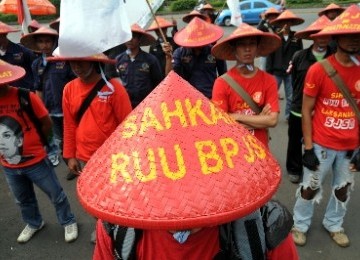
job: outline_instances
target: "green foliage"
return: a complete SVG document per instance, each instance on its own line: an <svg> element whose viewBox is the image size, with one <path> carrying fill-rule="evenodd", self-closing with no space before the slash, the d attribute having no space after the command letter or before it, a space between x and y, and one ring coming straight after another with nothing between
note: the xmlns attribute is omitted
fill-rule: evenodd
<svg viewBox="0 0 360 260"><path fill-rule="evenodd" d="M171 8L170 6L171 11L177 11L190 10L194 8L197 3L197 0L178 0L171 3Z"/></svg>

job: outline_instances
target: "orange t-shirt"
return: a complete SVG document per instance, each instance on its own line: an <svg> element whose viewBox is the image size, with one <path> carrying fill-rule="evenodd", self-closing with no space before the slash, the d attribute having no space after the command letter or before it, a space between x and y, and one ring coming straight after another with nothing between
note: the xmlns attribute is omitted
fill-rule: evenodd
<svg viewBox="0 0 360 260"><path fill-rule="evenodd" d="M112 79L109 81L114 87L114 91L111 95L103 97L96 96L91 103L85 112L79 124L75 121L76 114L84 100L96 83L86 84L78 78L67 83L64 89L63 98L64 128L64 147L63 154L64 158L77 158L86 162L89 160L92 155L104 142L131 111L131 104L127 93L125 89L118 80ZM111 89L105 84L99 92L107 92Z"/></svg>
<svg viewBox="0 0 360 260"><path fill-rule="evenodd" d="M44 148L35 126L28 116L26 112L22 110L22 116L20 116L20 107L18 99L18 88L10 87L8 94L0 99L0 161L3 166L11 168L21 168L33 165L39 162L46 157L46 152ZM30 95L30 100L35 114L39 119L49 115L47 110L38 96L31 92Z"/></svg>
<svg viewBox="0 0 360 260"><path fill-rule="evenodd" d="M314 63L309 69L305 79L303 93L312 97L316 97L316 102L314 108L314 114L312 120L312 136L313 142L328 148L338 150L353 150L359 146L359 123L352 109L338 88L327 74L320 63ZM353 97L357 102L359 109L360 95L360 67L355 65L351 67L343 67L337 60L333 54L328 60L345 83Z"/></svg>
<svg viewBox="0 0 360 260"><path fill-rule="evenodd" d="M228 71L228 75L232 77L252 98L259 107L264 107L268 102L271 106L272 112L280 112L277 90L277 84L275 78L271 75L259 69L253 78L246 78L240 75L240 74L235 67ZM240 113L250 115L254 115L255 113L240 95L236 93L228 83L220 77L215 80L213 89L212 100L217 107L228 113ZM250 131L266 146L268 146L268 138L267 129L254 129Z"/></svg>

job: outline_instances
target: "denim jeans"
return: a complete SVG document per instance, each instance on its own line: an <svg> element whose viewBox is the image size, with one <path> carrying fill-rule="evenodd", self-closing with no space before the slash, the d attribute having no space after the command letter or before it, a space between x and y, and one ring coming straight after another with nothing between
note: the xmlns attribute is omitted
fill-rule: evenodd
<svg viewBox="0 0 360 260"><path fill-rule="evenodd" d="M345 187L349 182L353 187L354 183L354 173L349 171L350 158L346 157L347 151L339 151L326 148L316 144L314 144L315 153L321 163L317 171L312 171L304 167L303 181L297 191L297 199L294 208L294 225L300 232L307 232L311 224L311 219L313 215L314 207L315 202L319 203L322 196L322 184L327 174L332 170L333 177L332 180L332 192L328 202L324 218L323 219L323 225L329 232L336 232L342 230L343 220L345 216L350 195L350 188L348 191L346 202L339 201L335 195L335 190ZM301 188L306 189L309 187L318 192L312 200L306 200L302 198L300 192Z"/></svg>
<svg viewBox="0 0 360 260"><path fill-rule="evenodd" d="M53 122L53 131L54 137L58 146L61 152L63 149L63 116L51 116L51 118Z"/></svg>
<svg viewBox="0 0 360 260"><path fill-rule="evenodd" d="M34 190L33 183L40 188L50 199L55 208L58 221L62 226L65 226L76 222L74 215L71 211L69 202L58 180L54 170L49 160L47 158L34 165L22 168L15 169L3 167L6 179L13 194L16 202L20 207L23 221L33 228L38 228L42 222L42 217L40 213L36 196Z"/></svg>
<svg viewBox="0 0 360 260"><path fill-rule="evenodd" d="M293 91L292 86L292 78L290 74L283 75L285 76L274 75L276 79L278 88L279 91L282 82L284 82L284 86L286 102L285 113L285 119L288 119L289 117Z"/></svg>

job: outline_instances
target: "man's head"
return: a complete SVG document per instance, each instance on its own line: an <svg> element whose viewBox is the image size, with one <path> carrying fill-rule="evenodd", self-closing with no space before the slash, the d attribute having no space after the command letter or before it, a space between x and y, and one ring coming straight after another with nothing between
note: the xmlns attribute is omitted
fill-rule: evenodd
<svg viewBox="0 0 360 260"><path fill-rule="evenodd" d="M20 40L21 43L26 47L36 52L37 52L47 55L45 56L50 56L57 45L58 37L58 32L48 27L41 27L34 32L24 35Z"/></svg>
<svg viewBox="0 0 360 260"><path fill-rule="evenodd" d="M98 74L95 68L95 67L97 64L97 62L89 61L80 60L76 61L70 61L70 65L72 70L76 76L80 78L82 81L87 82L91 82L91 80L94 75L94 74Z"/></svg>
<svg viewBox="0 0 360 260"><path fill-rule="evenodd" d="M326 15L331 21L335 19L338 15L339 16L344 10L345 9L336 4L332 3L331 3L323 9L318 12L318 14L319 16Z"/></svg>
<svg viewBox="0 0 360 260"><path fill-rule="evenodd" d="M40 51L47 56L50 56L55 48L57 44L57 37L56 37L49 35L39 35L35 36L35 42L38 50Z"/></svg>
<svg viewBox="0 0 360 260"><path fill-rule="evenodd" d="M140 48L140 44L141 42L142 36L141 34L136 32L132 32L132 36L131 40L130 40L127 42L125 44L127 48L127 49L134 50L138 49Z"/></svg>
<svg viewBox="0 0 360 260"><path fill-rule="evenodd" d="M245 37L234 40L232 43L235 49L235 55L237 59L238 62L242 64L253 64L257 53L258 46L260 39L260 37L255 36L251 36L249 37Z"/></svg>
<svg viewBox="0 0 360 260"><path fill-rule="evenodd" d="M358 54L360 53L360 33L358 34L342 34L334 36L334 38L337 43L338 51L345 53L349 55L353 55Z"/></svg>

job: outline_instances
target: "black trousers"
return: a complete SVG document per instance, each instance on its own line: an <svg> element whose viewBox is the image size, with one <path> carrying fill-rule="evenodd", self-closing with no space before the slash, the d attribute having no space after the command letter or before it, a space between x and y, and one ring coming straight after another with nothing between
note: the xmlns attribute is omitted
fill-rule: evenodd
<svg viewBox="0 0 360 260"><path fill-rule="evenodd" d="M303 155L302 147L303 143L302 142L303 135L302 130L302 124L301 117L298 117L290 113L288 123L288 143L286 161L286 167L288 174L297 175L302 176L303 169L302 160L302 153Z"/></svg>

